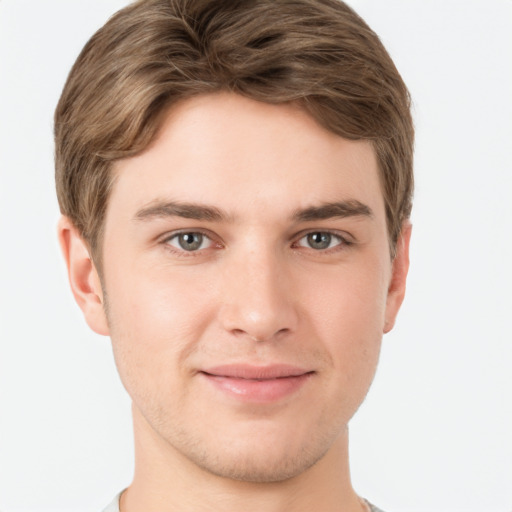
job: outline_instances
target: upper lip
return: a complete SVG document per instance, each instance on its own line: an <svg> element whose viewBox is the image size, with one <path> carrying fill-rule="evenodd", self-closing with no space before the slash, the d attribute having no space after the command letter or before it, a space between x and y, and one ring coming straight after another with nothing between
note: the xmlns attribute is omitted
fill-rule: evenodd
<svg viewBox="0 0 512 512"><path fill-rule="evenodd" d="M308 373L312 373L312 371L292 365L286 364L256 365L242 364L228 364L218 366L210 367L200 370L204 373L214 376L244 379L253 379L266 380L280 378L300 376Z"/></svg>

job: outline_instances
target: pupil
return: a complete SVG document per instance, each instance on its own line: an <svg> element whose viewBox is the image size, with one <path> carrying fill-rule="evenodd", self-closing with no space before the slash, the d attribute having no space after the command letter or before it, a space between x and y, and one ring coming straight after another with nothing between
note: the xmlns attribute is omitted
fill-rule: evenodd
<svg viewBox="0 0 512 512"><path fill-rule="evenodd" d="M201 246L203 237L200 233L185 233L179 236L179 240L180 246L185 250L189 251L198 249Z"/></svg>
<svg viewBox="0 0 512 512"><path fill-rule="evenodd" d="M319 249L323 249L328 248L331 242L331 235L327 233L313 233L308 235L308 242L312 248Z"/></svg>

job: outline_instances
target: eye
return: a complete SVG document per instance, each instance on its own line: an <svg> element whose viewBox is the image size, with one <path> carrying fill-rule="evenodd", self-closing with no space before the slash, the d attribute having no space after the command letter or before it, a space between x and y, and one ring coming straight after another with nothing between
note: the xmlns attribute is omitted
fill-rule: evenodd
<svg viewBox="0 0 512 512"><path fill-rule="evenodd" d="M347 243L343 238L339 236L329 232L322 232L313 232L309 233L301 238L298 242L298 246L311 248L315 250L325 250Z"/></svg>
<svg viewBox="0 0 512 512"><path fill-rule="evenodd" d="M172 236L164 242L175 248L188 252L192 252L211 247L212 243L211 239L202 233L198 232L182 232Z"/></svg>

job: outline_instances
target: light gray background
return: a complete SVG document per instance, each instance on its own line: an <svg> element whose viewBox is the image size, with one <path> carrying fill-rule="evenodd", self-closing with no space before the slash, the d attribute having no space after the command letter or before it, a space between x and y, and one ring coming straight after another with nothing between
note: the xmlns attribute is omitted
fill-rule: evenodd
<svg viewBox="0 0 512 512"><path fill-rule="evenodd" d="M382 38L412 92L417 130L416 174L417 186L408 295L395 330L385 337L379 371L369 397L353 421L351 435L353 479L356 490L389 512L511 512L512 506L512 338L511 334L512 188L512 0L352 0L352 4ZM117 379L108 340L90 332L71 296L55 236L58 211L53 186L52 114L68 71L85 41L113 12L127 3L119 0L0 0L0 508L5 512L98 511L130 481L133 461L129 401Z"/></svg>

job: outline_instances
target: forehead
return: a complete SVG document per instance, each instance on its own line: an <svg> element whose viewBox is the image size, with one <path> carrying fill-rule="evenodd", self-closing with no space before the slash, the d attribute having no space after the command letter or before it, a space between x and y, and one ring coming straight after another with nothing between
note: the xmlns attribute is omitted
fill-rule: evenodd
<svg viewBox="0 0 512 512"><path fill-rule="evenodd" d="M293 104L273 105L227 93L196 97L182 102L171 109L156 139L148 149L138 156L117 162L114 168L116 181L109 205L109 211L121 209L128 215L153 201L166 199L215 205L236 216L259 212L260 218L280 214L287 209L305 208L313 204L354 199L371 206L372 211L383 214L384 208L375 153L371 144L365 141L348 141L323 128L310 116Z"/></svg>

